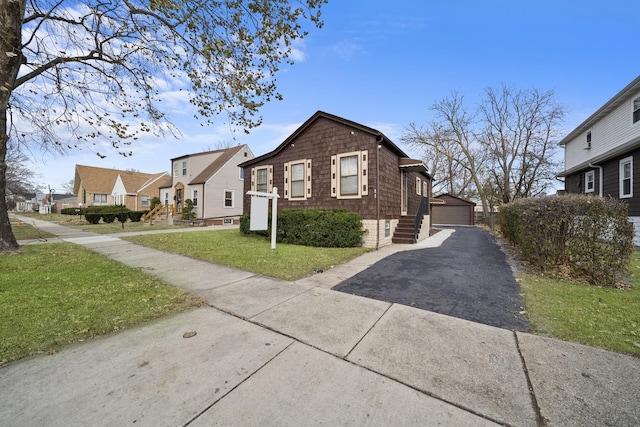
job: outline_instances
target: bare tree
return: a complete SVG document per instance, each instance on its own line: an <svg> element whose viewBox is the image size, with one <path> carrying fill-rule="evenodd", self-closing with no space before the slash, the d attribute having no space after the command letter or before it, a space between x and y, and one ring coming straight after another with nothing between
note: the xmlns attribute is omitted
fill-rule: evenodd
<svg viewBox="0 0 640 427"><path fill-rule="evenodd" d="M34 183L35 173L27 167L28 161L27 157L16 144L10 142L7 149L6 162L7 167L6 172L6 192L8 196L17 195L34 192L36 186Z"/></svg>
<svg viewBox="0 0 640 427"><path fill-rule="evenodd" d="M485 216L497 205L517 199L545 194L554 181L557 167L554 157L556 145L555 140L559 124L564 115L564 109L555 102L552 91L542 92L535 90L516 90L503 85L500 90L485 88L485 96L476 110L470 110L465 106L463 97L454 91L451 96L432 104L431 109L437 117L424 129L411 124L401 139L416 148L422 148L427 162L432 161L434 177L441 176L440 182L451 194L480 199Z"/></svg>
<svg viewBox="0 0 640 427"><path fill-rule="evenodd" d="M62 188L65 193L70 195L73 194L74 190L75 179L70 179L70 180L62 184L61 188Z"/></svg>
<svg viewBox="0 0 640 427"><path fill-rule="evenodd" d="M485 128L479 133L479 139L490 158L492 181L502 202L507 203L517 199L545 194L553 182L558 166L554 159L556 148L556 131L564 115L564 109L554 101L553 91L541 92L537 90L518 90L503 85L499 90L489 88L485 89L486 97L478 109Z"/></svg>
<svg viewBox="0 0 640 427"><path fill-rule="evenodd" d="M454 90L450 96L433 104L430 108L435 114L437 120L430 123L427 130L418 129L414 125L410 126L408 131L403 135L402 140L411 144L424 144L428 150L444 161L439 160L439 169L432 170L435 176L440 172L446 177L448 187L454 195L469 194L471 184L475 189L476 193L480 199L485 215L489 212L487 200L482 190L484 186L484 165L486 157L475 137L476 115L468 110L464 104L464 97ZM457 182L459 186L455 192Z"/></svg>
<svg viewBox="0 0 640 427"><path fill-rule="evenodd" d="M423 159L433 177L433 193L448 193L458 197L470 197L473 192L471 186L471 175L466 167L459 161L463 156L460 149L450 136L449 131L442 125L435 121L430 123L427 129L412 122L401 137L402 141L421 153Z"/></svg>
<svg viewBox="0 0 640 427"><path fill-rule="evenodd" d="M321 28L320 8L328 0L252 0L215 2L204 0L159 1L127 0L3 0L0 4L0 169L0 251L18 248L11 230L5 203L6 183L6 150L9 137L23 144L39 143L48 148L62 150L82 146L94 147L100 158L106 155L99 147L105 140L122 155L131 155L129 145L145 132L173 131L162 109L165 88L175 89L174 97L184 90L197 111L196 117L209 124L221 113L229 123L247 131L261 123L259 109L265 103L282 97L277 91L274 77L283 63L290 63L293 43L307 34L302 25L306 22Z"/></svg>

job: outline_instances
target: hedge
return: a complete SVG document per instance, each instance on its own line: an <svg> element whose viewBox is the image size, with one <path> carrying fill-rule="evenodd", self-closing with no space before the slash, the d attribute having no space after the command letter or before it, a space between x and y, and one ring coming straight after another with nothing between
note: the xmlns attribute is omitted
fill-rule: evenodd
<svg viewBox="0 0 640 427"><path fill-rule="evenodd" d="M597 285L611 286L628 277L628 269L633 249L633 225L628 218L628 208L626 202L609 197L605 198L582 195L563 195L519 200L501 207L499 219L502 233L511 242L519 247L524 258L535 267L545 271L568 270L571 277Z"/></svg>
<svg viewBox="0 0 640 427"><path fill-rule="evenodd" d="M360 216L356 213L343 210L309 209L291 209L278 212L278 221L276 238L277 242L318 247L356 247L362 245L362 222ZM255 234L270 236L271 220L270 215L268 222L269 230L254 232L249 230L250 222L249 214L245 214L240 219L240 231L245 234Z"/></svg>

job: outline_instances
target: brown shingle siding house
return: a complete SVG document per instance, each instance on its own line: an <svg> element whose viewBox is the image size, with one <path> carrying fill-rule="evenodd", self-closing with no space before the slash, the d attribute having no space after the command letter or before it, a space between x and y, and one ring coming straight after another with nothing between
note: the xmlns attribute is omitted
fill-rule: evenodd
<svg viewBox="0 0 640 427"><path fill-rule="evenodd" d="M271 192L273 187L277 187L281 198L278 203L278 209L307 208L339 208L359 213L363 219L365 247L377 247L390 244L401 218L412 226L409 241L414 242L427 236L429 229L429 210L428 199L431 194L431 177L422 161L411 159L385 135L374 129L324 112L318 111L272 152L240 164L246 176L244 187L244 212L250 211L250 197L245 194L249 191Z"/></svg>

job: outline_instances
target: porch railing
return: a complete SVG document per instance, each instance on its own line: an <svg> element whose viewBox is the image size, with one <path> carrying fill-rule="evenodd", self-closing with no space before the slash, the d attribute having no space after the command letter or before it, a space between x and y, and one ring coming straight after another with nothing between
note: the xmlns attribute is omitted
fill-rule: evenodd
<svg viewBox="0 0 640 427"><path fill-rule="evenodd" d="M422 221L425 215L429 214L429 201L428 197L422 197L415 217L414 228L414 235L416 240L418 240Z"/></svg>
<svg viewBox="0 0 640 427"><path fill-rule="evenodd" d="M160 216L164 215L175 214L176 210L175 205L168 205L158 204L157 206L146 214L141 217L143 224L149 221L150 225L153 224L153 220Z"/></svg>

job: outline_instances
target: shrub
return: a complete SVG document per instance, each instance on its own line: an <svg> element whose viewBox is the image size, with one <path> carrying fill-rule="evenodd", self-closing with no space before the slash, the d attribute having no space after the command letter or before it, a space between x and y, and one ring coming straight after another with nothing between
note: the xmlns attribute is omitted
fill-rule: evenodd
<svg viewBox="0 0 640 427"><path fill-rule="evenodd" d="M117 215L118 214L112 213L104 213L103 212L102 217L103 222L108 223L112 223L114 222Z"/></svg>
<svg viewBox="0 0 640 427"><path fill-rule="evenodd" d="M84 214L85 218L89 223L94 224L98 224L100 221L102 215L98 213L92 213L88 212Z"/></svg>
<svg viewBox="0 0 640 427"><path fill-rule="evenodd" d="M344 210L306 209L291 209L278 212L278 220L276 240L283 243L320 247L356 247L362 244L362 221L358 214ZM240 231L246 234L251 233L270 236L271 232L270 227L271 221L269 217L269 231L249 232L250 217L247 213L240 218Z"/></svg>
<svg viewBox="0 0 640 427"><path fill-rule="evenodd" d="M629 263L633 249L633 225L628 221L626 203L617 199L578 195L566 195L531 199L524 199L502 206L500 210L500 227L503 235L511 242L519 247L525 259L540 270L557 270L560 266L567 267L571 276L598 285L612 285L627 276Z"/></svg>
<svg viewBox="0 0 640 427"><path fill-rule="evenodd" d="M145 211L132 211L128 212L128 217L131 222L140 222L142 216L149 212L148 210L143 210Z"/></svg>
<svg viewBox="0 0 640 427"><path fill-rule="evenodd" d="M156 196L152 198L150 202L150 209L148 210L153 210L157 205L161 204L161 201L159 197Z"/></svg>
<svg viewBox="0 0 640 427"><path fill-rule="evenodd" d="M195 214L193 211L194 208L193 203L191 199L186 199L182 210L182 219L185 220L190 220L194 218L195 218Z"/></svg>

